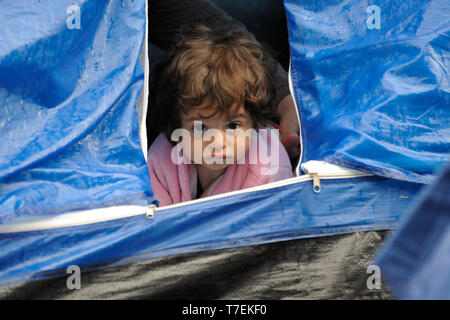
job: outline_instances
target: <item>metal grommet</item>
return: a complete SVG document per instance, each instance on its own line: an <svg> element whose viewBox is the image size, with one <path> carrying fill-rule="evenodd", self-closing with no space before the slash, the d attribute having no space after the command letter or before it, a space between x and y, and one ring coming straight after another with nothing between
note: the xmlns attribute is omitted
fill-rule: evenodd
<svg viewBox="0 0 450 320"><path fill-rule="evenodd" d="M153 204L148 206L147 205L146 211L145 213L147 218L150 219L154 218L154 212L157 207L157 206Z"/></svg>

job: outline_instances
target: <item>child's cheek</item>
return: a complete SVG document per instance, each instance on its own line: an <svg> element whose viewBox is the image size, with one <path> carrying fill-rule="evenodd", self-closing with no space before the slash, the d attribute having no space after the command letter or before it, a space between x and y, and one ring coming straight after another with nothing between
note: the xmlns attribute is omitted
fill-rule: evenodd
<svg viewBox="0 0 450 320"><path fill-rule="evenodd" d="M248 150L250 145L250 141L251 137L244 135L238 135L240 136L235 136L233 140L234 148L234 157L237 164L238 160L244 158L246 153Z"/></svg>
<svg viewBox="0 0 450 320"><path fill-rule="evenodd" d="M183 152L185 158L187 162L185 163L194 163L196 153L200 154L201 156L201 142L199 143L195 143L195 139L191 136L190 138L186 138L182 140L182 144Z"/></svg>
<svg viewBox="0 0 450 320"><path fill-rule="evenodd" d="M203 161L203 151L205 147L205 145L204 141L200 138L192 138L191 141L192 159L195 159L196 163L202 163Z"/></svg>

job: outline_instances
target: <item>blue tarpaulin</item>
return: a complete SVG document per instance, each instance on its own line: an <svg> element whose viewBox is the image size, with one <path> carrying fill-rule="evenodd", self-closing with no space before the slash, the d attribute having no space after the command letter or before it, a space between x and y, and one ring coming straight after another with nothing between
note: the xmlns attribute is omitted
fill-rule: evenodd
<svg viewBox="0 0 450 320"><path fill-rule="evenodd" d="M381 250L377 257L376 262L381 268L381 273L388 282L397 298L404 299L450 299L450 162L432 185L423 191L421 195L417 200L415 208L405 215L398 231Z"/></svg>
<svg viewBox="0 0 450 320"><path fill-rule="evenodd" d="M245 246L299 238L306 238L368 230L382 230L394 228L409 201L418 191L420 185L371 176L351 179L323 180L321 194L315 194L310 181L294 183L276 188L239 194L183 206L156 211L152 219L141 215L94 224L20 232L0 233L0 284L29 279L39 279L48 276L48 272L56 270L63 275L67 266L72 264L83 266L87 270L103 265L113 265L139 261L174 254Z"/></svg>
<svg viewBox="0 0 450 320"><path fill-rule="evenodd" d="M436 169L448 159L450 138L448 62L449 36L448 2L441 0L429 1L311 1L285 0L290 41L292 92L299 109L302 132L302 161L323 160L372 173L368 175L320 177L321 192L313 192L313 178L307 175L273 185L157 210L149 218L143 213L128 215L125 207L122 217L96 222L64 222L62 226L34 224L43 228L26 228L19 219L35 215L62 214L78 209L91 209L123 204L144 206L154 202L145 161L139 142L136 102L144 84L139 58L145 33L145 0L31 2L19 0L0 2L0 132L3 142L0 147L0 285L65 274L67 266L75 264L86 270L190 252L213 250L370 230L393 229L424 183L430 182ZM369 18L376 13L366 10L372 5L379 7L380 20ZM80 12L80 29L75 23Z"/></svg>
<svg viewBox="0 0 450 320"><path fill-rule="evenodd" d="M140 147L136 106L137 99L143 87L144 76L139 57L145 34L145 1L25 1L7 0L0 3L0 225L22 215L57 214L72 210L94 208L122 204L144 204L153 202L146 163Z"/></svg>
<svg viewBox="0 0 450 320"><path fill-rule="evenodd" d="M321 160L395 179L424 183L431 183L435 169L450 159L450 85L449 76L450 54L450 2L446 0L335 1L319 0L286 0L285 5L287 13L291 51L291 73L295 97L300 104L302 129L304 145L303 160Z"/></svg>

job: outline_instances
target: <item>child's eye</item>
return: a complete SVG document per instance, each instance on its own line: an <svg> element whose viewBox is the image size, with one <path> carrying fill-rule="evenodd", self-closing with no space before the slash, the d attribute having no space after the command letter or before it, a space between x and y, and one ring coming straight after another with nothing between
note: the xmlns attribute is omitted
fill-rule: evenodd
<svg viewBox="0 0 450 320"><path fill-rule="evenodd" d="M232 122L228 124L228 129L235 130L240 128L242 126L237 122Z"/></svg>

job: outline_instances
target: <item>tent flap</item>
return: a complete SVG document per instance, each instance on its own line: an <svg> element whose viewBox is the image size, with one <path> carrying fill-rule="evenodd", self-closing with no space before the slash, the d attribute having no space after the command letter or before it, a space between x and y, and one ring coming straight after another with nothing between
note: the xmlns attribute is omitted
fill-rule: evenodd
<svg viewBox="0 0 450 320"><path fill-rule="evenodd" d="M448 79L450 22L450 3L445 0L416 0L366 1L352 0L343 2L285 0L288 22L291 51L291 76L295 95L300 111L304 145L303 161L321 160L391 178L430 184L436 169L449 160L450 148L450 87Z"/></svg>
<svg viewBox="0 0 450 320"><path fill-rule="evenodd" d="M136 104L144 83L144 75L139 59L145 31L145 1L78 1L36 2L7 0L0 3L0 110L0 135L2 139L0 146L0 223L8 222L20 216L44 214L57 214L68 211L124 204L144 205L153 201L145 159L140 148Z"/></svg>
<svg viewBox="0 0 450 320"><path fill-rule="evenodd" d="M399 230L389 240L378 253L375 261L381 268L383 275L389 283L396 297L400 299L450 299L450 258L449 254L450 250L450 163L441 171L439 176L432 185L423 190L418 196L413 210L405 214L401 222Z"/></svg>

